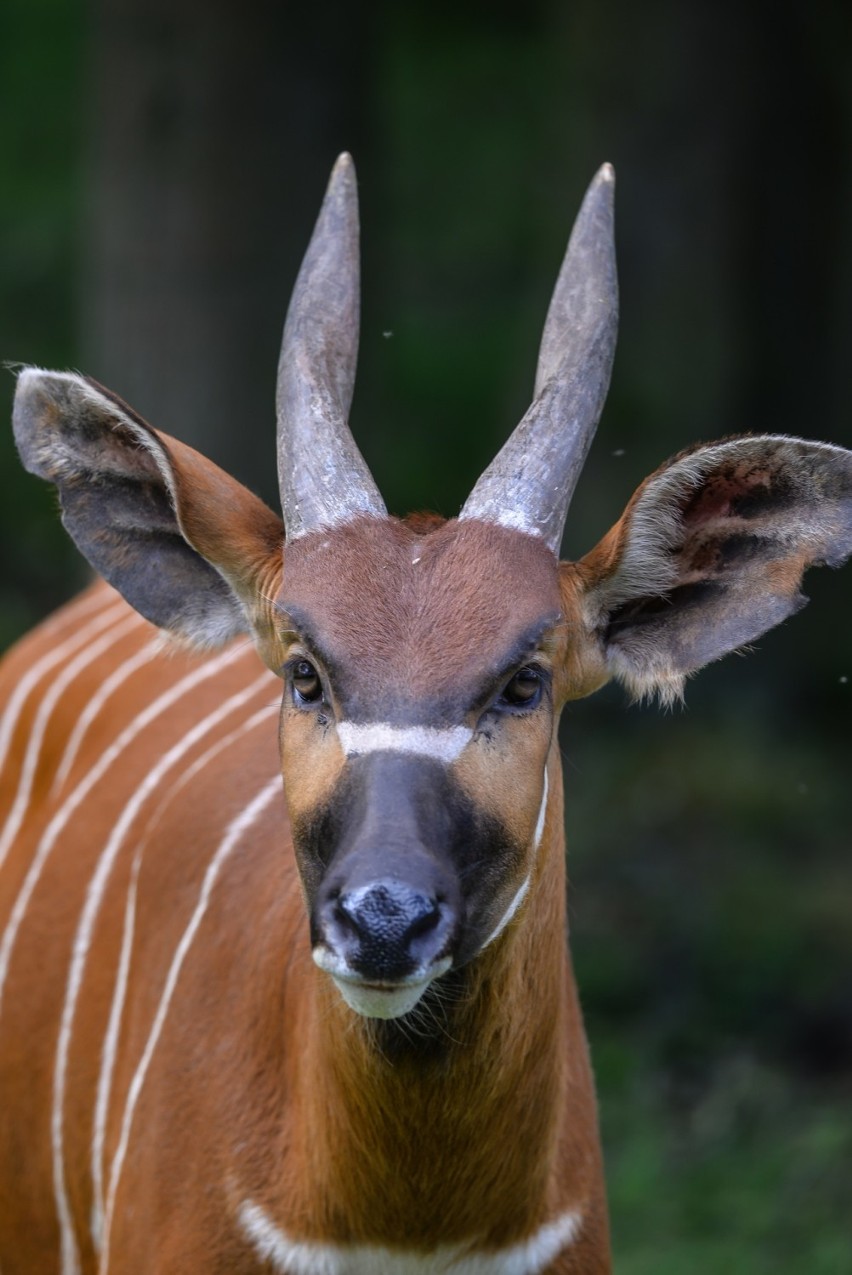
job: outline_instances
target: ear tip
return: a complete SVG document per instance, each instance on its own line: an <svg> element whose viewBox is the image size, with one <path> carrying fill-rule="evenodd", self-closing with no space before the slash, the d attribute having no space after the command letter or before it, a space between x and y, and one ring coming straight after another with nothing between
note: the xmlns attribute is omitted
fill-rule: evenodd
<svg viewBox="0 0 852 1275"><path fill-rule="evenodd" d="M31 365L25 365L18 370L11 416L12 432L24 467L28 472L50 479L54 471L49 453L44 444L44 425L52 419L55 413L57 398L57 380L62 375Z"/></svg>
<svg viewBox="0 0 852 1275"><path fill-rule="evenodd" d="M44 369L35 365L24 365L16 372L15 406L31 400L36 395L50 393L55 387L58 380L63 379L68 375Z"/></svg>
<svg viewBox="0 0 852 1275"><path fill-rule="evenodd" d="M77 388L85 385L84 378L74 372L45 369L36 365L20 365L16 372L15 404L27 401L39 395L51 398L68 393L70 389Z"/></svg>
<svg viewBox="0 0 852 1275"><path fill-rule="evenodd" d="M52 375L52 373L35 365L23 365L15 370L17 387L19 391L36 381Z"/></svg>
<svg viewBox="0 0 852 1275"><path fill-rule="evenodd" d="M613 166L610 162L604 162L598 170L594 180L595 184L600 185L615 185L615 170Z"/></svg>

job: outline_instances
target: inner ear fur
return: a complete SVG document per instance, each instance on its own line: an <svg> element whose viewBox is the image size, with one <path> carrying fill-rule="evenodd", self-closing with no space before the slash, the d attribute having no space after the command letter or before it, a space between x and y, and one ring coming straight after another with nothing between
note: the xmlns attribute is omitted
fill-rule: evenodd
<svg viewBox="0 0 852 1275"><path fill-rule="evenodd" d="M183 641L206 647L219 646L253 626L260 596L273 596L285 532L281 520L258 498L193 449L153 429L114 394L81 375L27 368L19 375L12 421L16 440L25 468L57 485L64 525L88 561L147 619Z"/></svg>
<svg viewBox="0 0 852 1275"><path fill-rule="evenodd" d="M803 572L812 565L840 566L852 551L852 452L835 446L786 437L750 435L697 447L670 460L640 485L621 518L593 551L572 567L579 589L584 622L593 635L609 672L638 697L658 694L665 703L682 697L684 678L704 665L748 643L801 608L808 601L800 591Z"/></svg>

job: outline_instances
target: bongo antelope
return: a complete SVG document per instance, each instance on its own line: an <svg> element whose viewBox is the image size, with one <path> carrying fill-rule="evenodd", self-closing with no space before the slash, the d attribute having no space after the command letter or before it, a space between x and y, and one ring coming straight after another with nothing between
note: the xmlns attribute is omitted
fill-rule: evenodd
<svg viewBox="0 0 852 1275"><path fill-rule="evenodd" d="M838 566L852 550L852 452L789 437L741 436L687 450L645 479L605 539L578 563L557 561L564 519L607 392L617 327L611 168L601 168L583 201L546 320L532 406L454 520L390 517L347 427L358 341L358 228L354 170L346 155L337 163L287 316L277 388L278 458L283 520L204 457L146 424L115 395L81 375L25 369L18 379L13 425L24 465L57 485L67 531L105 579L11 650L2 668L0 901L0 1265L3 1275L208 1275L212 1271L303 1275L528 1275L609 1272L606 1210L591 1072L566 942L562 785L556 728L560 707L616 678L634 695L677 699L686 676L797 611L803 570L814 562ZM165 653L158 630L177 640Z"/></svg>

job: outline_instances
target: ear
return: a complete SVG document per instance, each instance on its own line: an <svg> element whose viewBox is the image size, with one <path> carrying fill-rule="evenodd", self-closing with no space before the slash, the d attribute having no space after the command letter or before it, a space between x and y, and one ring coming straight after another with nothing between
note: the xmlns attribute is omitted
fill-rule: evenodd
<svg viewBox="0 0 852 1275"><path fill-rule="evenodd" d="M840 566L852 551L852 452L830 445L777 436L744 436L702 446L672 459L640 486L619 522L590 554L575 565L586 622L597 638L610 676L618 678L638 697L656 693L667 703L681 696L686 675L753 640L801 608L808 600L799 592L803 571L813 565Z"/></svg>
<svg viewBox="0 0 852 1275"><path fill-rule="evenodd" d="M221 645L252 626L264 584L269 595L280 572L284 531L282 521L250 492L194 450L152 429L117 397L81 375L26 368L19 376L13 414L16 441L25 467L58 487L64 525L90 563L147 619L185 641L208 647Z"/></svg>

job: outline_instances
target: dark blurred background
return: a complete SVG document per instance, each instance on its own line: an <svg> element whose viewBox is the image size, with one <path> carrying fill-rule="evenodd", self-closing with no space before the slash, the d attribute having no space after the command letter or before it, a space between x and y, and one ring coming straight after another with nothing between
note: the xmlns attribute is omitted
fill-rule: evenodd
<svg viewBox="0 0 852 1275"><path fill-rule="evenodd" d="M539 331L571 222L586 184L603 159L617 167L622 329L610 402L569 520L565 555L585 553L620 513L635 485L666 456L695 441L743 430L792 432L852 446L852 7L837 0L796 4L608 0L297 5L258 0L5 0L0 10L0 358L84 369L119 392L156 425L187 439L274 502L273 392L277 349L287 299L335 154L355 153L362 193L364 314L353 428L392 511L431 507L451 516L529 400ZM669 715L629 706L614 688L569 709L565 726L573 944L599 1084L618 1270L626 1275L852 1271L852 777L850 773L852 569L808 577L812 606L749 654L710 668L688 689L688 709ZM52 494L19 470L8 430L0 435L0 634L5 644L85 581L85 571L59 527Z"/></svg>

